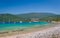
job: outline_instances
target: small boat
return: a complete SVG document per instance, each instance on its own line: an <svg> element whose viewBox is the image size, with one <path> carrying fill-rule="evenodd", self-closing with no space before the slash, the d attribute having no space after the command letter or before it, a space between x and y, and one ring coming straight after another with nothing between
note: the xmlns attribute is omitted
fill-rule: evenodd
<svg viewBox="0 0 60 38"><path fill-rule="evenodd" d="M30 21L29 23L31 23Z"/></svg>
<svg viewBox="0 0 60 38"><path fill-rule="evenodd" d="M22 21L19 22L22 23Z"/></svg>
<svg viewBox="0 0 60 38"><path fill-rule="evenodd" d="M35 22L40 22L38 21L32 21Z"/></svg>

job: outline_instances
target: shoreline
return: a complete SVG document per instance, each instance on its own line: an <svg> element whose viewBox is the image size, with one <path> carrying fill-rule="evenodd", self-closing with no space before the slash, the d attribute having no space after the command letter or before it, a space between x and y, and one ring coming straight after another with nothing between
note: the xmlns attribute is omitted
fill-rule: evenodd
<svg viewBox="0 0 60 38"><path fill-rule="evenodd" d="M15 35L19 33L20 34L26 34L27 33L39 31L44 29L49 28L55 26L55 23L54 25L50 25L50 23L48 26L48 23L46 27L46 24L43 28L43 26L39 26L38 28L38 26L33 28L25 29L16 30L10 31L4 31L0 32L0 37L9 35L10 36L11 35ZM12 34L12 33L13 33L14 34Z"/></svg>
<svg viewBox="0 0 60 38"><path fill-rule="evenodd" d="M51 26L47 27L43 28L44 29L38 28L36 28L28 29L24 31L19 31L19 33L15 33L14 35L14 33L9 35L6 35L6 37L10 37L13 36L11 37L18 35L23 35L36 32L46 30L47 28L50 29L55 27L59 27L60 24L54 24L56 25L49 27ZM5 38L5 36L1 36L3 37L0 37L1 38ZM28 31L27 32L27 30L28 30Z"/></svg>

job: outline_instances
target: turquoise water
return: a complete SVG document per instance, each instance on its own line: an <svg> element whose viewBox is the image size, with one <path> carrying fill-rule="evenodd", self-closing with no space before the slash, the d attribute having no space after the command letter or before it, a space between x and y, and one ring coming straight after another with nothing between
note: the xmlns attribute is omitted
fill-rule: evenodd
<svg viewBox="0 0 60 38"><path fill-rule="evenodd" d="M32 23L26 22L22 22L24 23L17 23L13 24L15 23L8 24L10 23L0 24L0 31L6 31L13 30L22 29L26 29L35 27L44 26L47 24L50 24L47 22L30 22Z"/></svg>

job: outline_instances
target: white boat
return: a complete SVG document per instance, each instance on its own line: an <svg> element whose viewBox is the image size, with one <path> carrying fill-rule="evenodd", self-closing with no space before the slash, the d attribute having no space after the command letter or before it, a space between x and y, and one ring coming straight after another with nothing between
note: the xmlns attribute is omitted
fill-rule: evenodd
<svg viewBox="0 0 60 38"><path fill-rule="evenodd" d="M31 23L30 21L29 23Z"/></svg>
<svg viewBox="0 0 60 38"><path fill-rule="evenodd" d="M32 21L35 22L40 22L38 21Z"/></svg>
<svg viewBox="0 0 60 38"><path fill-rule="evenodd" d="M19 22L22 23L22 21Z"/></svg>

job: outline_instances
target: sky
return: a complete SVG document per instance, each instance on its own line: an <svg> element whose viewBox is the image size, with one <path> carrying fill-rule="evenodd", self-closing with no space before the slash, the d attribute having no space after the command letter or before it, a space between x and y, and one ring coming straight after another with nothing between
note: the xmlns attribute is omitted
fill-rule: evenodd
<svg viewBox="0 0 60 38"><path fill-rule="evenodd" d="M8 13L15 14L19 14L30 13L35 12L39 13L42 12L46 12L51 13L60 14L60 0L0 0L0 14L3 13Z"/></svg>

